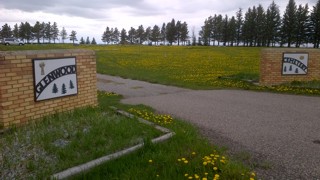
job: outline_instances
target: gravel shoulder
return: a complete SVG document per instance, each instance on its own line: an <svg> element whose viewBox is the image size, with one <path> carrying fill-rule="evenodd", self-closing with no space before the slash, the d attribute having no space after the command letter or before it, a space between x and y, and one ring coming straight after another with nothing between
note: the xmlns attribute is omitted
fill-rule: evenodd
<svg viewBox="0 0 320 180"><path fill-rule="evenodd" d="M320 97L313 97L257 92L233 90L192 90L143 82L116 77L103 75L97 75L98 79L98 89L115 92L124 96L123 103L134 104L144 104L152 107L161 113L167 113L190 122L198 127L201 133L208 138L211 142L220 146L224 146L228 148L230 154L237 155L249 154L247 159L250 164L255 166L256 173L264 179L320 179L320 144L316 142L320 141Z"/></svg>

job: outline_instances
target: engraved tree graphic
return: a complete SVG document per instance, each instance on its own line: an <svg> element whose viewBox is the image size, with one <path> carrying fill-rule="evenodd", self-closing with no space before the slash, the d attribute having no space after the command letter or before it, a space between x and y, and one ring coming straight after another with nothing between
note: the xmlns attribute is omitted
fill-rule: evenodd
<svg viewBox="0 0 320 180"><path fill-rule="evenodd" d="M62 94L66 94L67 92L66 86L63 82L62 89Z"/></svg>
<svg viewBox="0 0 320 180"><path fill-rule="evenodd" d="M72 89L74 89L75 88L72 80L70 80L69 84L69 88Z"/></svg>
<svg viewBox="0 0 320 180"><path fill-rule="evenodd" d="M52 91L52 93L56 93L54 94L58 93L58 89L56 84L54 83Z"/></svg>

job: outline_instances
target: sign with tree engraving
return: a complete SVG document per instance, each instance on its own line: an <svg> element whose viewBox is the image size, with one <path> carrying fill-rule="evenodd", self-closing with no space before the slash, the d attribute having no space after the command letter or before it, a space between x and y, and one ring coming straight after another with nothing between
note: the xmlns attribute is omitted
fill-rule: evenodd
<svg viewBox="0 0 320 180"><path fill-rule="evenodd" d="M78 93L77 84L77 79L76 58L71 56L70 58L48 59L33 59L34 81L34 89L35 101L39 101L56 98L65 96L74 95Z"/></svg>
<svg viewBox="0 0 320 180"><path fill-rule="evenodd" d="M283 56L282 75L306 75L308 71L308 64L309 54L307 53L284 53Z"/></svg>

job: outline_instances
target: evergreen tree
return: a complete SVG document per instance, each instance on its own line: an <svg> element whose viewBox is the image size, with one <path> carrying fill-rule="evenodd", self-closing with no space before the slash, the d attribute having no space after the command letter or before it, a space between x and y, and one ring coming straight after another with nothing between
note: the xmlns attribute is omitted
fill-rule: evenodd
<svg viewBox="0 0 320 180"><path fill-rule="evenodd" d="M50 33L54 42L54 44L57 39L58 41L59 31L59 30L56 22L55 21L51 27L51 33Z"/></svg>
<svg viewBox="0 0 320 180"><path fill-rule="evenodd" d="M148 26L145 31L144 35L144 39L148 42L148 46L150 43L151 33L152 31L150 26Z"/></svg>
<svg viewBox="0 0 320 180"><path fill-rule="evenodd" d="M145 31L143 25L140 25L136 31L135 32L135 38L137 43L142 44L145 40Z"/></svg>
<svg viewBox="0 0 320 180"><path fill-rule="evenodd" d="M167 22L166 31L166 39L170 44L171 46L175 41L176 43L176 34L177 34L175 21L173 18L172 21L168 23Z"/></svg>
<svg viewBox="0 0 320 180"><path fill-rule="evenodd" d="M19 37L19 28L17 22L14 26L14 28L12 32L13 37L18 39Z"/></svg>
<svg viewBox="0 0 320 180"><path fill-rule="evenodd" d="M79 44L85 44L84 38L82 37L81 36Z"/></svg>
<svg viewBox="0 0 320 180"><path fill-rule="evenodd" d="M62 39L62 43L64 43L64 40L67 39L67 33L64 27L63 28L60 33L61 39Z"/></svg>
<svg viewBox="0 0 320 180"><path fill-rule="evenodd" d="M235 44L233 43L237 41L237 24L236 20L234 16L233 15L228 24L228 32L229 36L227 37L229 37L228 41L230 42L230 46L232 46Z"/></svg>
<svg viewBox="0 0 320 180"><path fill-rule="evenodd" d="M22 40L26 40L27 42L28 44L29 42L29 41L33 39L32 26L27 22L23 23L22 21L19 27L19 35Z"/></svg>
<svg viewBox="0 0 320 180"><path fill-rule="evenodd" d="M266 17L266 26L265 28L266 42L267 40L266 44L269 48L270 45L275 46L276 43L279 42L280 29L281 23L280 12L279 7L275 4L274 0L269 6L267 10Z"/></svg>
<svg viewBox="0 0 320 180"><path fill-rule="evenodd" d="M242 30L243 39L244 41L244 45L248 46L252 46L255 45L256 39L256 35L257 35L256 31L256 27L257 21L256 22L257 15L257 11L255 6L253 6L253 9L249 8L245 15L245 18Z"/></svg>
<svg viewBox="0 0 320 180"><path fill-rule="evenodd" d="M310 18L311 22L311 40L313 41L314 47L315 48L319 48L320 44L320 0L318 0L316 4L313 8Z"/></svg>
<svg viewBox="0 0 320 180"><path fill-rule="evenodd" d="M94 37L91 42L92 45L96 45L97 43Z"/></svg>
<svg viewBox="0 0 320 180"><path fill-rule="evenodd" d="M195 33L195 29L193 26L192 31L192 44L190 45L195 46L196 44L196 38Z"/></svg>
<svg viewBox="0 0 320 180"><path fill-rule="evenodd" d="M90 40L88 36L85 43L86 44L90 44Z"/></svg>
<svg viewBox="0 0 320 180"><path fill-rule="evenodd" d="M136 35L136 31L135 28L131 27L129 31L128 32L128 37L130 44L134 44L136 41L135 42L136 38L135 39Z"/></svg>
<svg viewBox="0 0 320 180"><path fill-rule="evenodd" d="M155 25L154 26L152 30L151 29L151 34L150 39L153 43L154 41L157 46L159 39L160 41L161 36L160 35L160 30L159 26Z"/></svg>
<svg viewBox="0 0 320 180"><path fill-rule="evenodd" d="M175 34L176 38L177 41L179 47L181 39L181 34L182 26L181 21L177 21L175 28L176 32L176 36Z"/></svg>
<svg viewBox="0 0 320 180"><path fill-rule="evenodd" d="M282 21L281 36L282 37L281 40L282 40L281 45L282 45L287 42L287 46L290 47L295 41L296 26L296 22L297 18L296 15L297 9L296 4L294 0L289 0L289 2L287 6L286 7L285 13L284 13Z"/></svg>
<svg viewBox="0 0 320 180"><path fill-rule="evenodd" d="M37 41L38 45L40 42L40 40L42 37L41 29L41 25L39 21L37 21L33 27L32 31L34 35L34 37Z"/></svg>
<svg viewBox="0 0 320 180"><path fill-rule="evenodd" d="M43 44L46 38L46 34L47 24L43 22L41 24L41 34Z"/></svg>
<svg viewBox="0 0 320 180"><path fill-rule="evenodd" d="M72 30L70 35L69 38L70 36L70 41L72 41L74 45L74 40L75 41L77 41L77 37L76 36L77 32L73 30Z"/></svg>
<svg viewBox="0 0 320 180"><path fill-rule="evenodd" d="M227 43L229 38L229 34L228 23L229 23L228 21L228 17L226 14L225 17L223 20L223 24L222 37L223 46L226 46L226 42Z"/></svg>
<svg viewBox="0 0 320 180"><path fill-rule="evenodd" d="M69 85L69 89L74 89L75 88L72 80L70 80Z"/></svg>
<svg viewBox="0 0 320 180"><path fill-rule="evenodd" d="M221 41L222 41L223 37L223 19L222 15L215 15L212 20L211 22L212 24L212 37L214 42L213 44L214 46L216 41L218 42L218 46L219 46Z"/></svg>
<svg viewBox="0 0 320 180"><path fill-rule="evenodd" d="M163 24L160 32L161 36L161 40L165 46L166 42L166 25L164 22Z"/></svg>
<svg viewBox="0 0 320 180"><path fill-rule="evenodd" d="M240 41L241 43L241 37L242 31L243 19L242 10L240 7L238 11L236 14L236 42L238 47L239 45Z"/></svg>
<svg viewBox="0 0 320 180"><path fill-rule="evenodd" d="M309 15L309 10L308 5L307 3L304 7L301 5L300 4L297 10L297 18L296 25L297 23L296 34L296 47L300 47L302 43L308 43L308 30L310 30L309 26L310 26L309 18L308 13Z"/></svg>
<svg viewBox="0 0 320 180"><path fill-rule="evenodd" d="M45 37L48 41L48 43L51 43L51 39L53 38L52 33L52 29L51 22L47 22L49 23L46 23L45 30Z"/></svg>
<svg viewBox="0 0 320 180"><path fill-rule="evenodd" d="M1 37L5 38L12 37L12 31L10 26L6 23L2 26L1 35Z"/></svg>
<svg viewBox="0 0 320 180"><path fill-rule="evenodd" d="M66 86L63 82L62 87L62 92L60 93L65 94L67 93L67 91Z"/></svg>
<svg viewBox="0 0 320 180"><path fill-rule="evenodd" d="M119 39L120 33L118 29L116 27L113 32L111 37L111 41L115 44L118 44L119 43Z"/></svg>
<svg viewBox="0 0 320 180"><path fill-rule="evenodd" d="M186 40L187 42L189 38L188 33L189 35L188 24L185 22L184 22L181 27L180 34L181 34L181 38L180 36L182 42L185 44L186 42Z"/></svg>
<svg viewBox="0 0 320 180"><path fill-rule="evenodd" d="M54 83L52 91L52 93L56 93L54 94L58 93L58 89L56 84Z"/></svg>
<svg viewBox="0 0 320 180"><path fill-rule="evenodd" d="M102 42L109 44L111 41L112 33L109 27L106 27L106 29L103 34L102 37Z"/></svg>
<svg viewBox="0 0 320 180"><path fill-rule="evenodd" d="M264 9L261 4L260 4L257 9L257 13L256 20L257 21L256 26L256 42L255 46L265 46L266 44L266 35L265 31L266 27L266 15Z"/></svg>
<svg viewBox="0 0 320 180"><path fill-rule="evenodd" d="M204 25L205 26L202 26L200 31L199 33L199 37L200 35L201 39L205 46L209 46L210 44L211 39L212 25L212 17L210 16L209 18L205 20Z"/></svg>
<svg viewBox="0 0 320 180"><path fill-rule="evenodd" d="M123 28L121 31L120 40L120 44L126 44L127 42L127 33L125 29Z"/></svg>

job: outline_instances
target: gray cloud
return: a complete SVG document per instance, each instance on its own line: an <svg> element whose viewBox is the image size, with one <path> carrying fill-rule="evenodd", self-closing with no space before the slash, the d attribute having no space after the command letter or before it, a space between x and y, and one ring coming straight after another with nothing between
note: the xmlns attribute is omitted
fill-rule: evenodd
<svg viewBox="0 0 320 180"><path fill-rule="evenodd" d="M133 16L148 16L179 13L190 13L196 13L200 11L211 11L212 13L207 15L218 13L222 14L235 11L242 7L245 12L248 7L257 6L261 3L266 10L273 0L268 1L258 0L227 0L223 1L219 0L189 0L185 1L181 0L164 1L144 0L91 0L87 1L81 0L0 0L0 8L11 10L15 9L27 12L43 12L61 15L80 17L91 19L108 19L110 10L120 8L127 7L125 14ZM275 0L275 3L279 5L281 9L284 9L289 0ZM310 7L315 4L314 0L300 0L296 1L297 5L302 4L309 3Z"/></svg>
<svg viewBox="0 0 320 180"><path fill-rule="evenodd" d="M108 15L108 11L114 8L129 7L133 9L128 12L137 15L153 15L158 13L157 9L141 0L107 0L109 1L101 0L91 0L87 1L71 0L29 0L25 1L17 0L0 0L0 7L10 10L19 10L27 12L43 12L55 14L74 16L87 18L91 19L95 19L104 18Z"/></svg>

